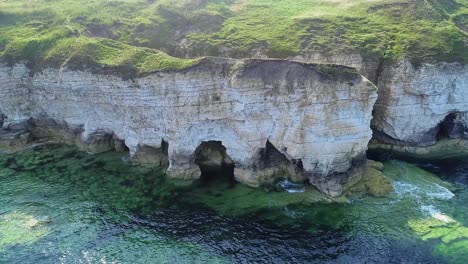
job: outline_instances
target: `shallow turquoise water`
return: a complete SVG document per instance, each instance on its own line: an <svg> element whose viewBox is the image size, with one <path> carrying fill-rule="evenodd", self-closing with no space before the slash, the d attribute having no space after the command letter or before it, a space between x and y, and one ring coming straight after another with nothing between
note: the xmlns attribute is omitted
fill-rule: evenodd
<svg viewBox="0 0 468 264"><path fill-rule="evenodd" d="M164 180L162 172L131 166L120 153L89 155L67 146L49 145L26 150L12 155L0 154L0 263L274 263L450 263L468 263L468 166L466 160L454 160L435 163L424 162L416 165L394 160L385 161L385 174L394 181L395 190L388 198L361 197L342 204L305 204L292 199L290 203L278 202L279 197L284 200L295 194L279 193L267 193L223 181L184 187Z"/></svg>

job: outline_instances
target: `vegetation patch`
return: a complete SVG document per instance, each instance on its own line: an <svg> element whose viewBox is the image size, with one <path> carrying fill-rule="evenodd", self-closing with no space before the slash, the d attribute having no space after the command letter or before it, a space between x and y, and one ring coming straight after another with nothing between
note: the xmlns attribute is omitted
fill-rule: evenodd
<svg viewBox="0 0 468 264"><path fill-rule="evenodd" d="M468 0L462 0L300 0L202 0L198 1L140 0L91 0L85 1L63 0L5 0L0 3L0 59L10 63L27 60L37 67L44 63L81 62L91 65L102 63L106 67L142 74L156 70L179 69L192 65L195 61L185 61L173 58L155 50L159 50L174 56L191 58L208 55L238 57L250 57L260 54L278 58L315 53L327 55L360 54L366 59L386 59L392 61L407 59L415 64L440 61L468 63L467 32ZM72 48L72 51L59 51L62 47ZM85 51L93 54L81 57ZM60 58L51 58L56 55Z"/></svg>
<svg viewBox="0 0 468 264"><path fill-rule="evenodd" d="M199 59L181 59L170 56L162 52L152 49L135 47L112 40L100 38L94 38L81 37L77 38L69 38L58 41L54 47L45 53L44 62L48 65L54 66L63 65L76 69L82 69L113 70L130 78L139 75L146 74L157 71L181 70L190 67L199 61Z"/></svg>

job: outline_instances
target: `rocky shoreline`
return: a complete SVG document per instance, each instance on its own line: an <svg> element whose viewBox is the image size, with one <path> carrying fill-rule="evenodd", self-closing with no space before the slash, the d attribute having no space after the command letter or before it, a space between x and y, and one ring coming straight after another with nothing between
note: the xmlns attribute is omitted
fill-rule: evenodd
<svg viewBox="0 0 468 264"><path fill-rule="evenodd" d="M162 166L170 177L190 180L198 179L203 172L218 168L230 170L237 181L256 188L284 177L294 182L309 182L325 194L339 196L363 177L366 166L366 151L372 136L370 150L380 149L415 155L437 155L450 148L454 155L467 146L468 72L465 66L454 64L425 64L418 67L405 63L391 66L383 65L378 73L373 73L358 62L352 64L378 83L379 90L369 81L350 67L302 63L293 61L260 59L240 60L209 57L189 69L177 71L162 71L131 80L124 80L118 76L74 70L49 68L33 74L24 64L0 66L0 102L1 124L8 130L20 123L36 138L48 138L63 143L77 145L81 150L96 153L113 150L128 151L134 162L147 166ZM2 132L21 144L28 138L26 133Z"/></svg>

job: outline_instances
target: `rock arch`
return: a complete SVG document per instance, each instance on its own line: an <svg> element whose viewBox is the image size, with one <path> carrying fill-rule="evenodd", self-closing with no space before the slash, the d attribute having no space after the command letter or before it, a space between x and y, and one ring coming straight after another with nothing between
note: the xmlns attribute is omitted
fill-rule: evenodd
<svg viewBox="0 0 468 264"><path fill-rule="evenodd" d="M258 140L248 141L242 138L236 130L226 123L214 121L200 122L202 123L193 124L179 131L186 131L178 135L175 139L169 140L169 146L168 150L169 160L169 166L167 170L168 175L175 178L190 179L199 179L201 174L200 167L195 163L197 150L203 142L217 141L222 143L226 153L232 160L236 167L234 171L234 175L245 167L251 167L256 161L258 151L262 146Z"/></svg>

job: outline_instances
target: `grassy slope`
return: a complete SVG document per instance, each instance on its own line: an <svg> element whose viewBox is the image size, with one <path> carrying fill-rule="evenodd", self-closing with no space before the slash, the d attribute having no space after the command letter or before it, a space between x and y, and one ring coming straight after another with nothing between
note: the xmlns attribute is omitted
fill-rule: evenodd
<svg viewBox="0 0 468 264"><path fill-rule="evenodd" d="M141 1L122 1L118 4L108 1L88 1L82 2L66 0L61 1L47 0L32 1L8 1L0 2L0 55L2 60L10 64L22 60L29 61L32 68L40 68L45 65L58 66L66 64L74 68L94 68L102 70L115 70L129 77L160 70L177 70L187 68L198 62L200 59L182 59L173 57L154 49L133 46L126 44L124 33L126 25L116 25L120 35L112 39L111 38L91 37L86 25L112 23L122 19L122 24L134 12Z"/></svg>
<svg viewBox="0 0 468 264"><path fill-rule="evenodd" d="M120 69L136 74L146 73L157 70L180 69L193 65L198 60L183 60L172 57L154 49L164 50L171 54L206 55L227 55L237 57L247 57L254 49L261 49L272 57L286 57L302 53L319 52L332 54L347 53L360 53L366 58L385 58L395 60L407 58L416 63L423 61L451 61L468 62L468 0L265 0L180 0L176 2L167 0L89 0L85 1L65 0L2 0L0 4L0 58L9 63L27 59L33 67L68 64L78 66L82 65ZM188 43L182 52L178 46L182 40Z"/></svg>
<svg viewBox="0 0 468 264"><path fill-rule="evenodd" d="M441 61L455 61L468 62L467 33L459 29L453 22L454 18L468 13L468 4L466 0L453 1L449 0L332 0L281 0L277 1L261 0L247 0L236 13L225 20L222 29L210 34L196 33L189 36L201 44L208 42L212 45L232 47L241 56L262 43L268 47L269 56L282 57L315 51L332 54L357 52L366 57L384 57L394 59L408 58L414 62L434 60Z"/></svg>

